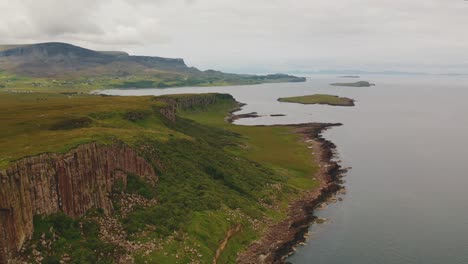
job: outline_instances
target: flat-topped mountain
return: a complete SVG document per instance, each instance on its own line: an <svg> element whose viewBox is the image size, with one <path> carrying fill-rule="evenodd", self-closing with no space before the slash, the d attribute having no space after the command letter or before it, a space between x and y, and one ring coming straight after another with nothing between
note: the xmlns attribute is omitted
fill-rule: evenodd
<svg viewBox="0 0 468 264"><path fill-rule="evenodd" d="M124 52L100 52L64 43L42 43L38 44L13 46L13 48L0 51L0 69L19 74L38 77L47 76L76 75L120 74L124 71L131 73L142 72L146 70L181 71L197 71L196 69L187 67L182 59L174 59L158 57L140 56L131 56Z"/></svg>
<svg viewBox="0 0 468 264"><path fill-rule="evenodd" d="M28 45L14 47L0 52L0 57L19 57L42 58L60 56L72 58L82 58L93 57L102 58L111 56L107 55L92 50L83 48L69 44L63 43L54 42L50 43L44 43Z"/></svg>

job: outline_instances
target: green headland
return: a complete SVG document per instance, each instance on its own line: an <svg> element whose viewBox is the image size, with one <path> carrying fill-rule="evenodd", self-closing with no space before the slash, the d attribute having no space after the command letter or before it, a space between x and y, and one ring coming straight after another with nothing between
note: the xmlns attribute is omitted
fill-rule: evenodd
<svg viewBox="0 0 468 264"><path fill-rule="evenodd" d="M218 263L234 263L237 254L263 233L268 225L286 218L288 203L318 184L312 177L318 168L307 147L292 127L279 126L263 127L238 126L225 122L226 115L239 105L231 96L216 94L151 97L122 97L41 93L16 94L0 93L0 119L2 126L0 133L1 167L6 168L16 160L42 153L64 153L84 143L91 142L107 145L123 143L135 149L150 162L158 173L158 183L154 186L144 182L142 178L130 174L126 189L117 186L114 194L115 220L122 229L124 240L147 246L133 252L101 238L99 220L103 216L98 207L83 218L73 219L63 214L35 217L35 234L23 253L23 259L34 263L33 250L41 252L43 263L55 263L66 255L76 263L115 263L122 256L128 254L138 263L184 263L194 260L204 263L211 262L220 242L231 228L240 224L240 230L230 240L218 259ZM213 99L216 103L180 109L174 123L162 115L160 110L167 106L168 100L178 100L200 96L202 101ZM158 201L146 206L138 206L125 214L120 211L122 193L139 195L143 199Z"/></svg>

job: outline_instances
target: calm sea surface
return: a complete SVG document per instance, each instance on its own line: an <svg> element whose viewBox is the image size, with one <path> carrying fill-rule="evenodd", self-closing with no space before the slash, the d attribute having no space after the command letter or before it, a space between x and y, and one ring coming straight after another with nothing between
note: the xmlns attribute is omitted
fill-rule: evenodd
<svg viewBox="0 0 468 264"><path fill-rule="evenodd" d="M324 135L338 146L339 157L345 166L353 167L345 176L347 193L343 196L344 200L317 212L318 216L330 219L327 223L310 227L311 235L305 246L299 246L297 252L287 260L293 263L357 263L362 264L373 263L445 263L464 264L468 262L468 77L428 76L366 76L360 79L377 83L375 87L364 88L328 86L333 82L353 82L358 80L323 76L313 76L305 83L266 84L251 86L130 90L111 90L104 93L118 95L150 95L215 92L230 93L240 102L247 103L242 112L257 112L264 117L239 120L238 124L248 125L267 124L287 124L307 122L340 122L345 125L328 130ZM326 93L354 98L358 102L356 107L338 107L281 103L276 101L278 97L306 95L315 93ZM286 117L270 117L269 114L286 114Z"/></svg>

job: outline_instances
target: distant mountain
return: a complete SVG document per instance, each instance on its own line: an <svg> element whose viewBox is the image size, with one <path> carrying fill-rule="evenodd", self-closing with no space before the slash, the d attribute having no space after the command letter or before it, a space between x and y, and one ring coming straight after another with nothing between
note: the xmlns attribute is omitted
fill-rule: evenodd
<svg viewBox="0 0 468 264"><path fill-rule="evenodd" d="M182 59L173 59L157 57L141 56L131 56L124 52L101 52L83 48L69 44L63 43L39 43L41 44L23 45L16 45L11 48L0 51L0 69L19 74L38 77L49 76L76 75L125 74L132 74L149 70L166 71L199 71L194 68L187 67Z"/></svg>

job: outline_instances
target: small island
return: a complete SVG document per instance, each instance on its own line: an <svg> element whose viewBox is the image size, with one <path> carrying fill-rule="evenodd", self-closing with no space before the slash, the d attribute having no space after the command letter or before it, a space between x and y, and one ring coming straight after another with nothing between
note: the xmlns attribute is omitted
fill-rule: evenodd
<svg viewBox="0 0 468 264"><path fill-rule="evenodd" d="M360 78L360 76L356 75L347 75L343 76L338 76L341 78Z"/></svg>
<svg viewBox="0 0 468 264"><path fill-rule="evenodd" d="M357 81L359 82L347 83L333 83L330 85L335 86L340 86L357 87L366 87L375 86L375 84L373 84L367 81Z"/></svg>
<svg viewBox="0 0 468 264"><path fill-rule="evenodd" d="M319 94L315 94L313 95L308 95L295 97L291 97L279 98L278 101L281 102L295 103L304 104L321 104L335 106L354 106L354 100L349 98L336 96L334 95Z"/></svg>

